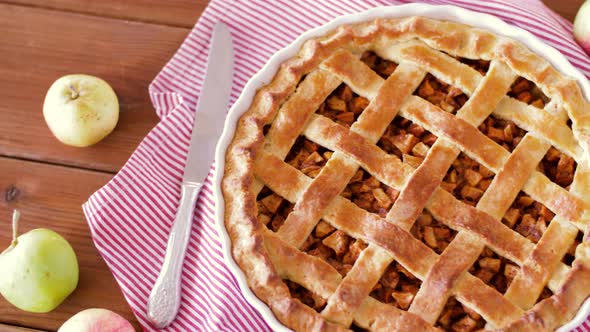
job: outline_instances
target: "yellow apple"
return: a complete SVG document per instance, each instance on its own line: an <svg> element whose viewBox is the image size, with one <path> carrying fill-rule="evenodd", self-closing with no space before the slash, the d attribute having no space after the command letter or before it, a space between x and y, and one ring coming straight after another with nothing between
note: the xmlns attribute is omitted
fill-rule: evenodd
<svg viewBox="0 0 590 332"><path fill-rule="evenodd" d="M590 1L587 0L582 6L579 10L574 23L574 36L576 40L590 56Z"/></svg>
<svg viewBox="0 0 590 332"><path fill-rule="evenodd" d="M117 124L119 116L119 104L116 94L108 83L98 77L80 74L64 76L55 81L49 89L45 98L43 109L44 118L50 129L57 139L65 144L78 147L85 147L95 144L110 134Z"/></svg>

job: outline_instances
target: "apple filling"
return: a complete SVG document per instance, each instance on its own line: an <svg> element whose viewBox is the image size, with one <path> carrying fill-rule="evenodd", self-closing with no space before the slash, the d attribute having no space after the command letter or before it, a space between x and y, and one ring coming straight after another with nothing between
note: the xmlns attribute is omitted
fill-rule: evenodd
<svg viewBox="0 0 590 332"><path fill-rule="evenodd" d="M468 96L460 89L454 86L441 81L431 74L428 73L417 89L414 94L424 99L446 111L454 114L467 102ZM479 72L483 75L485 75L489 68L489 61L479 60L474 60L459 58L459 61L471 67Z"/></svg>
<svg viewBox="0 0 590 332"><path fill-rule="evenodd" d="M504 294L513 279L521 268L515 263L508 259L500 256L490 249L487 246L480 255L475 264L470 268L469 272L487 284L495 288L500 293Z"/></svg>
<svg viewBox="0 0 590 332"><path fill-rule="evenodd" d="M454 114L459 109L465 104L468 98L463 92L463 91L451 85L447 84L436 78L431 74L427 74L425 78L420 85L414 94L424 99L446 111Z"/></svg>
<svg viewBox="0 0 590 332"><path fill-rule="evenodd" d="M512 152L520 142L526 133L525 131L509 120L498 119L491 114L478 128L481 132L510 152Z"/></svg>
<svg viewBox="0 0 590 332"><path fill-rule="evenodd" d="M344 126L349 127L355 122L363 111L368 106L369 100L354 93L351 88L344 84L341 84L337 89L332 92L328 98L322 103L317 111L317 114L323 115Z"/></svg>
<svg viewBox="0 0 590 332"><path fill-rule="evenodd" d="M541 203L536 201L526 194L521 191L511 206L502 219L503 223L516 231L533 242L537 243L553 218L555 214Z"/></svg>
<svg viewBox="0 0 590 332"><path fill-rule="evenodd" d="M351 269L363 250L367 247L367 244L361 240L352 237L332 226L323 220L320 220L313 231L307 239L300 249L310 255L318 257L325 261L333 267L344 277ZM303 303L313 308L319 312L325 307L327 300L291 281L285 281L290 290L291 296L298 299Z"/></svg>
<svg viewBox="0 0 590 332"><path fill-rule="evenodd" d="M389 125L380 139L377 144L381 149L389 154L395 155L404 162L415 168L419 166L426 156L430 148L436 141L437 137L419 125L398 115Z"/></svg>
<svg viewBox="0 0 590 332"><path fill-rule="evenodd" d="M411 232L414 236L436 252L437 254L441 254L448 246L454 238L457 232L439 221L435 218L425 209L417 219L412 227Z"/></svg>
<svg viewBox="0 0 590 332"><path fill-rule="evenodd" d="M286 157L285 162L299 170L311 178L315 178L331 156L332 156L333 152L313 142L302 136L300 136L295 143Z"/></svg>
<svg viewBox="0 0 590 332"><path fill-rule="evenodd" d="M473 160L462 152L456 160L455 160L445 176L441 185L442 188L451 193L458 199L469 205L475 206L479 201L493 180L494 173L482 165Z"/></svg>
<svg viewBox="0 0 590 332"><path fill-rule="evenodd" d="M350 87L343 83L329 95L327 99L322 103L316 113L325 116L342 125L349 127L357 120L360 115L369 104L369 100L355 93ZM382 59L372 52L365 52L360 59L379 75L385 78L392 74L398 65L393 62Z"/></svg>
<svg viewBox="0 0 590 332"><path fill-rule="evenodd" d="M436 326L449 331L466 332L481 329L485 326L486 322L477 312L462 304L454 297L450 297L437 321Z"/></svg>
<svg viewBox="0 0 590 332"><path fill-rule="evenodd" d="M397 67L397 63L381 58L375 53L371 51L367 51L362 54L361 59L364 63L368 66L383 78L386 79L394 72Z"/></svg>
<svg viewBox="0 0 590 332"><path fill-rule="evenodd" d="M356 239L335 228L325 221L321 220L316 226L314 230L304 243L301 249L311 255L322 258L336 269L341 275L345 276L350 270L361 253L368 245L361 240Z"/></svg>
<svg viewBox="0 0 590 332"><path fill-rule="evenodd" d="M548 103L550 102L550 99L532 82L523 77L519 77L512 85L508 95L518 100L541 109Z"/></svg>
<svg viewBox="0 0 590 332"><path fill-rule="evenodd" d="M355 174L341 194L344 197L350 200L359 207L369 212L385 217L400 193L400 192L382 183L363 169L359 169Z"/></svg>
<svg viewBox="0 0 590 332"><path fill-rule="evenodd" d="M388 267L376 285L372 289L370 296L384 303L390 304L402 310L408 310L421 285L421 281L410 272L397 262L392 262Z"/></svg>
<svg viewBox="0 0 590 332"><path fill-rule="evenodd" d="M294 205L271 190L267 187L264 187L258 195L257 198L258 220L270 229L275 232L283 225L286 218L292 210Z"/></svg>
<svg viewBox="0 0 590 332"><path fill-rule="evenodd" d="M290 280L283 280L290 292L291 297L298 299L299 301L308 306L315 309L317 312L321 312L325 308L327 301L319 295L294 282Z"/></svg>
<svg viewBox="0 0 590 332"><path fill-rule="evenodd" d="M575 172L577 167L577 164L574 159L567 155L552 147L551 147L538 167L538 170L545 174L549 179L560 186L569 190L569 187L573 181Z"/></svg>

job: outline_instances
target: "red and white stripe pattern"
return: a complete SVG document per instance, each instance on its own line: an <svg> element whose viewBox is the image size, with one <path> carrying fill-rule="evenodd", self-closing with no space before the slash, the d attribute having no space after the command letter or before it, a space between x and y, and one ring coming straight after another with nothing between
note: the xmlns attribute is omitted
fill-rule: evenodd
<svg viewBox="0 0 590 332"><path fill-rule="evenodd" d="M146 331L155 331L146 320L146 305L148 296L162 264L168 235L179 201L179 188L188 147L195 105L203 83L209 37L216 21L223 21L229 25L234 39L235 69L231 103L236 100L245 84L277 50L287 45L306 30L324 24L335 17L383 5L401 4L411 1L361 0L213 0L178 51L151 84L150 94L157 113L162 120L147 136L124 167L108 184L93 195L83 207L91 229L96 246L112 271L133 311ZM237 283L224 262L220 239L215 226L212 176L210 173L196 206L191 242L187 253L182 281L183 299L177 319L166 331L265 331L270 330L260 315L242 296ZM451 4L494 15L511 24L524 28L562 52L570 61L586 75L590 77L590 59L573 40L571 23L551 11L538 0L487 0L483 1L463 0L433 0L424 2L435 4ZM577 331L590 331L590 324L587 320Z"/></svg>

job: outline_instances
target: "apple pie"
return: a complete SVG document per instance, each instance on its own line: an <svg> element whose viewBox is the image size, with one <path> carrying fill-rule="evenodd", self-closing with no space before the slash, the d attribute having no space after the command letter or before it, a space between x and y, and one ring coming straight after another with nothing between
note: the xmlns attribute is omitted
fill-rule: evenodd
<svg viewBox="0 0 590 332"><path fill-rule="evenodd" d="M590 293L590 245L588 235L590 176L590 107L576 82L557 71L549 62L514 40L462 24L419 17L377 20L342 26L324 36L307 41L297 55L281 65L271 82L259 89L246 113L242 116L227 151L222 188L225 205L225 226L231 240L231 252L254 294L267 305L282 324L296 331L472 331L481 329L551 331L572 319Z"/></svg>

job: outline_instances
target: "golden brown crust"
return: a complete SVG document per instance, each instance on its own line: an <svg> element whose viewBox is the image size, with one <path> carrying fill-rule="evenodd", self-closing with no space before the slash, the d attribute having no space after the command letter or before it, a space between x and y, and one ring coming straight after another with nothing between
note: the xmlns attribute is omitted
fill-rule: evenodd
<svg viewBox="0 0 590 332"><path fill-rule="evenodd" d="M580 245L571 269L559 261L574 240L578 230L586 231L589 210L586 198L590 176L588 161L590 150L590 107L575 81L564 77L545 60L515 41L457 23L411 17L402 19L380 19L352 26L344 26L325 36L306 42L297 56L282 64L272 81L258 91L248 110L240 119L233 139L227 150L222 189L225 202L225 225L232 243L232 255L246 276L249 286L283 324L295 330L337 331L349 329L351 322L371 330L431 330L448 297L452 295L485 318L491 328L506 330L553 330L570 319L590 292L590 259L586 242ZM299 250L321 218L341 231L370 244L344 279L332 266ZM376 144L397 113L421 125L440 137L417 169L382 151ZM460 202L439 186L449 166L462 151L497 175L476 207ZM499 222L520 189L558 214L537 245ZM402 192L385 218L365 211L339 195L360 166L383 183ZM367 295L393 259L424 282L408 312L383 304ZM485 245L522 267L505 296L467 272ZM371 102L350 129L314 113L321 103L342 81ZM456 87L471 98L455 116L418 97L408 97L428 72ZM283 161L300 133L335 152L317 176L313 180ZM409 232L417 216L424 208L459 234L440 256ZM276 235L259 221L256 197L264 185L296 206ZM534 168L552 145L576 161L579 169L568 192ZM529 132L512 154L481 133L477 128L491 113L499 118L509 119ZM555 113L543 112L505 95L517 75L532 80L558 107ZM357 58L364 50L372 50L382 57L401 64L388 79L383 79ZM321 314L293 297L283 279L298 283L328 302ZM493 64L485 77L452 57L489 60ZM554 291L552 296L536 304L536 300L546 284ZM265 139L263 127L272 124ZM453 259L458 251L466 255L460 259ZM430 294L438 294L436 301L429 301ZM571 131L566 124L566 118L571 120Z"/></svg>

